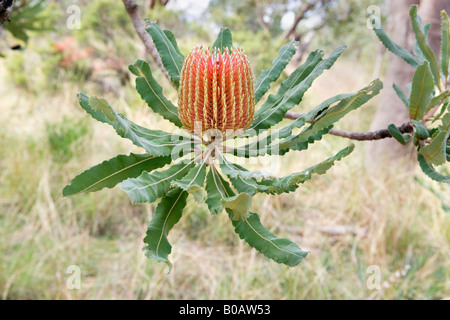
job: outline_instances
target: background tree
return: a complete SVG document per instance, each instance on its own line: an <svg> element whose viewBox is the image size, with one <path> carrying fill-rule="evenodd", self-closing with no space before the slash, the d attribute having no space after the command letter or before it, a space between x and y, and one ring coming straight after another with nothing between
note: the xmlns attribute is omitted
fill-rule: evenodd
<svg viewBox="0 0 450 320"><path fill-rule="evenodd" d="M429 0L425 1L413 0L398 0L394 1L390 1L389 23L390 29L389 33L395 42L413 52L415 43L409 15L409 9L411 5L420 3L419 8L419 14L422 18L424 24L432 23L428 36L430 46L438 58L440 55L440 41L441 37L440 20L440 14L441 10L445 10L450 13L450 0ZM392 85L395 84L404 90L411 81L414 73L414 68L397 56L393 54L389 54L389 66L383 80L385 84L378 107L370 127L371 130L376 130L381 128L385 128L392 123L399 125L409 121L409 115L407 110L392 88ZM375 168L379 165L384 165L389 162L395 162L415 159L414 153L414 149L410 143L403 146L393 139L385 139L367 144L367 153L366 162L369 167Z"/></svg>

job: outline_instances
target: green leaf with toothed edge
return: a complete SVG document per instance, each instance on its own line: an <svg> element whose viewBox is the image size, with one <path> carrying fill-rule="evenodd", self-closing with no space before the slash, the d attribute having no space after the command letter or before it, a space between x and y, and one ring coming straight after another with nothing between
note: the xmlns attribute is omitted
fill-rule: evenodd
<svg viewBox="0 0 450 320"><path fill-rule="evenodd" d="M425 115L431 110L435 107L441 104L443 104L445 103L447 98L450 97L450 90L445 90L438 95L431 98L427 107L426 108L424 113Z"/></svg>
<svg viewBox="0 0 450 320"><path fill-rule="evenodd" d="M257 214L249 211L245 214L241 214L241 219L234 219L236 216L232 209L227 208L226 210L236 233L252 247L268 258L274 260L275 262L285 264L289 266L294 266L298 264L307 256L308 252L302 250L294 243L287 239L279 238L265 228L262 224ZM230 199L236 195L228 185L220 195L226 195ZM245 194L240 196L244 199L246 198ZM217 171L215 171L219 177L220 176ZM249 207L248 202L245 207Z"/></svg>
<svg viewBox="0 0 450 320"><path fill-rule="evenodd" d="M402 134L396 125L392 124L390 124L387 129L393 138L403 145L406 145L410 138L410 137L411 136Z"/></svg>
<svg viewBox="0 0 450 320"><path fill-rule="evenodd" d="M371 19L373 19L375 23L381 27L373 29L376 35L386 48L396 55L403 59L406 62L415 68L420 64L419 59L412 54L407 50L391 40L382 26L380 18L375 15L371 15Z"/></svg>
<svg viewBox="0 0 450 320"><path fill-rule="evenodd" d="M158 205L148 227L144 243L147 245L143 248L147 257L159 262L164 262L168 263L170 268L172 266L168 258L168 257L171 252L172 247L167 238L168 234L173 227L181 218L183 209L186 205L186 200L188 193L180 188L176 188L167 193L161 200Z"/></svg>
<svg viewBox="0 0 450 320"><path fill-rule="evenodd" d="M397 95L406 107L408 108L409 104L409 102L405 94L402 90L403 89L399 88L394 82L393 87L393 88Z"/></svg>
<svg viewBox="0 0 450 320"><path fill-rule="evenodd" d="M430 98L434 90L434 86L433 77L429 67L429 62L425 61L422 65L418 66L414 74L412 83L412 87L410 96L409 101L409 112L411 119L418 120L422 119L429 103Z"/></svg>
<svg viewBox="0 0 450 320"><path fill-rule="evenodd" d="M153 77L149 66L144 60L137 60L134 64L129 66L129 70L138 77L135 79L136 84L136 88L142 98L154 112L160 115L174 124L179 127L183 127L179 119L178 108L163 95L163 89Z"/></svg>
<svg viewBox="0 0 450 320"><path fill-rule="evenodd" d="M447 160L446 153L447 141L450 135L450 131L438 131L432 139L431 142L422 147L418 152L418 154L424 157L427 163L431 165L440 165L444 164Z"/></svg>
<svg viewBox="0 0 450 320"><path fill-rule="evenodd" d="M441 107L439 112L432 117L432 119L431 123L434 123L439 120L444 120L445 116L449 115L450 113L446 112L450 110L449 105L450 107L450 101L446 100L447 101L444 101ZM444 113L446 115L443 117Z"/></svg>
<svg viewBox="0 0 450 320"><path fill-rule="evenodd" d="M441 71L444 77L444 80L448 78L449 72L450 49L450 21L448 16L445 11L441 11L441 59L440 63Z"/></svg>
<svg viewBox="0 0 450 320"><path fill-rule="evenodd" d="M447 143L450 137L450 113L446 113L441 120L442 123L434 130L432 137L431 142L425 145L419 149L418 154L423 157L426 162L429 166L434 165L441 165L448 161L448 147Z"/></svg>
<svg viewBox="0 0 450 320"><path fill-rule="evenodd" d="M323 112L314 120L310 126L304 129L298 134L282 140L274 147L281 156L290 150L296 150L298 151L307 149L309 144L321 139L324 134L328 133L335 123L347 114L363 105L379 93L384 85L382 83L378 78L361 90L342 100L337 104L329 108Z"/></svg>
<svg viewBox="0 0 450 320"><path fill-rule="evenodd" d="M419 61L419 64L423 64L423 62L427 60L420 48L420 47L417 40L416 39L413 50L414 56L415 54ZM421 24L421 20L419 19L420 24L420 28L421 28L425 36L426 41L428 41L428 37L429 29L431 26L431 24L428 24L424 26Z"/></svg>
<svg viewBox="0 0 450 320"><path fill-rule="evenodd" d="M160 56L163 65L169 75L172 82L178 90L179 85L181 72L184 61L184 57L181 53L176 42L174 35L170 31L166 30L163 31L158 24L154 23L147 19L146 20L146 30L150 35L157 50Z"/></svg>
<svg viewBox="0 0 450 320"><path fill-rule="evenodd" d="M278 144L273 144L273 141L291 136L293 129L302 128L305 124L314 120L319 115L325 111L337 102L350 97L354 95L354 93L349 94L340 94L332 97L324 101L314 108L291 122L290 124L278 130L271 130L267 136L264 136L256 141L243 146L228 149L227 152L239 157L247 157L259 156L267 154L274 155L278 154Z"/></svg>
<svg viewBox="0 0 450 320"><path fill-rule="evenodd" d="M67 196L82 192L92 192L100 190L104 188L111 188L123 181L129 178L133 178L139 176L142 172L149 171L162 167L171 162L170 156L160 157L152 156L148 154L135 154L131 153L130 155L119 155L94 166L80 174L71 180L71 183L63 189L63 195Z"/></svg>
<svg viewBox="0 0 450 320"><path fill-rule="evenodd" d="M170 167L169 169L161 171L145 172L136 178L126 180L119 185L128 195L132 203L151 203L163 196L169 191L171 182L174 180L184 177L194 166L194 161L192 161L187 163L181 162Z"/></svg>
<svg viewBox="0 0 450 320"><path fill-rule="evenodd" d="M248 170L234 163L229 162L222 153L219 154L220 166L223 173L227 175L231 182L238 192L242 193L243 192L253 195L257 192L264 192L268 190L268 186L258 184L258 182L253 178L258 176L261 180L264 176L264 172L259 171L255 171L251 172Z"/></svg>
<svg viewBox="0 0 450 320"><path fill-rule="evenodd" d="M300 103L305 93L311 86L314 80L322 74L324 70L330 69L331 67L343 52L346 48L346 46L340 46L333 51L328 58L322 60L316 64L316 60L312 58L311 66L306 66L303 72L298 75L299 78L305 78L296 85L287 90L283 96L279 99L277 104L272 105L265 111L261 113L255 114L255 118L250 128L257 130L263 129L267 129L273 126L283 120L286 113L296 105ZM317 56L319 59L321 55L318 52Z"/></svg>
<svg viewBox="0 0 450 320"><path fill-rule="evenodd" d="M314 174L325 174L336 162L349 155L354 149L354 145L352 144L341 150L333 156L305 170L279 178L268 175L260 175L260 172L255 171L251 172L239 166L228 161L222 156L220 160L222 161L222 171L227 174L235 187L240 192L246 192L252 195L258 192L274 194L288 193L296 190L300 184L304 183L312 178Z"/></svg>
<svg viewBox="0 0 450 320"><path fill-rule="evenodd" d="M226 48L231 49L233 45L232 38L231 30L227 28L221 28L217 38L212 47L214 49L218 49L222 52L223 52L225 47Z"/></svg>
<svg viewBox="0 0 450 320"><path fill-rule="evenodd" d="M204 184L206 176L206 170L207 166L205 160L201 164L197 164L191 169L189 171L184 177L175 180L171 182L171 186L178 187L187 192L193 195L196 201L200 202L204 201Z"/></svg>
<svg viewBox="0 0 450 320"><path fill-rule="evenodd" d="M278 79L296 51L298 46L298 41L292 41L285 45L280 48L278 56L272 61L272 66L269 68L261 72L260 76L257 79L255 85L255 105L261 99L270 88L270 84Z"/></svg>
<svg viewBox="0 0 450 320"><path fill-rule="evenodd" d="M208 206L210 212L214 215L219 213L223 211L223 205L221 199L229 197L233 192L229 184L219 173L215 167L211 165L206 178L206 188L207 196L206 203Z"/></svg>
<svg viewBox="0 0 450 320"><path fill-rule="evenodd" d="M222 153L219 153L220 168L227 176L231 178L235 178L240 177L246 179L254 179L257 181L276 178L271 174L262 170L256 171L250 171L236 164L230 162L226 159Z"/></svg>
<svg viewBox="0 0 450 320"><path fill-rule="evenodd" d="M450 183L450 177L442 174L437 171L436 170L433 166L426 161L425 157L419 154L418 157L418 161L423 172L429 177L433 180L437 181L438 182Z"/></svg>
<svg viewBox="0 0 450 320"><path fill-rule="evenodd" d="M228 197L220 199L222 204L229 214L229 217L233 220L242 220L248 217L248 213L252 203L252 196L244 192Z"/></svg>
<svg viewBox="0 0 450 320"><path fill-rule="evenodd" d="M262 225L258 215L252 212L249 212L247 217L241 220L232 220L233 214L228 212L236 233L251 246L267 257L275 261L275 262L285 264L289 266L297 266L308 254L308 252L301 249L293 242L287 239L279 238L265 228Z"/></svg>
<svg viewBox="0 0 450 320"><path fill-rule="evenodd" d="M157 156L166 156L171 154L171 150L176 146L184 143L189 144L190 138L168 133L158 130L150 130L140 126L127 119L122 115L116 113L115 111L104 98L94 97L90 97L82 93L78 93L78 99L80 104L92 117L101 122L111 125L116 131L119 136L130 140L136 145L145 149L149 154Z"/></svg>
<svg viewBox="0 0 450 320"><path fill-rule="evenodd" d="M424 56L429 63L429 66L436 86L441 87L441 82L440 69L439 69L436 57L433 51L428 43L424 28L421 25L420 20L417 14L417 5L412 5L410 9L410 18L411 16L412 27L416 37L417 43Z"/></svg>
<svg viewBox="0 0 450 320"><path fill-rule="evenodd" d="M430 135L428 131L425 127L421 122L415 120L411 120L412 124L414 125L415 131L415 135L416 135L418 139L422 140L427 139Z"/></svg>
<svg viewBox="0 0 450 320"><path fill-rule="evenodd" d="M325 174L328 170L334 166L336 161L339 161L353 152L354 148L354 144L350 144L349 146L341 150L333 156L307 169L300 172L291 174L284 177L278 178L273 181L263 180L261 183L268 186L269 188L267 192L274 194L274 193L279 194L294 191L299 185L304 183L312 178L314 174L321 175Z"/></svg>
<svg viewBox="0 0 450 320"><path fill-rule="evenodd" d="M305 62L293 71L288 77L288 78L281 83L278 90L276 94L270 94L266 100L255 112L255 118L259 116L263 113L279 104L282 99L286 93L288 91L297 85L305 79L317 65L317 64L321 62L324 54L323 50L315 50L309 54Z"/></svg>
<svg viewBox="0 0 450 320"><path fill-rule="evenodd" d="M324 53L320 50L316 50L309 55L305 62L292 73L289 76L286 80L282 82L276 94L270 94L264 103L255 112L254 119L249 129L256 130L267 129L280 122L288 110L289 110L301 101L303 95L309 87L314 79L322 72L325 65L322 59ZM322 67L318 67L320 63Z"/></svg>

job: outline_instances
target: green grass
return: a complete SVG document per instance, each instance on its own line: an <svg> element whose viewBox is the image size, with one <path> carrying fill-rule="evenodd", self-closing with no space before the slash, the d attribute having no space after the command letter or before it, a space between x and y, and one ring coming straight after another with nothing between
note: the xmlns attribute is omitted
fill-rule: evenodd
<svg viewBox="0 0 450 320"><path fill-rule="evenodd" d="M293 240L303 249L311 251L308 258L295 268L279 265L265 258L238 239L226 215L211 216L204 204L199 204L190 199L182 218L169 235L173 247L171 258L174 267L169 275L167 266L146 259L142 250L144 234L156 204L132 206L125 193L118 188L63 198L60 191L74 176L87 168L119 153L140 152L137 148L119 138L111 128L92 119L78 106L75 97L78 88L68 85L58 94L42 92L39 96L23 93L3 83L0 87L0 227L0 298L5 299L438 299L447 298L450 291L450 233L449 214L444 211L438 198L414 179L415 175L437 190L442 190L417 170L409 174L389 163L382 174L372 172L364 167L364 153L367 143L357 143L354 153L338 163L326 175L317 176L293 193L277 196L258 195L253 202L253 209L260 214L263 224L276 234ZM350 141L330 136L300 153L289 153L283 160L279 175L302 170L346 146ZM123 100L113 94L106 95L111 104L132 119L148 127L166 129L168 124L151 113L130 88L126 88ZM369 104L340 123L341 128L366 131L374 106ZM66 271L71 264L81 268L81 290L69 290L65 284L69 276ZM372 290L367 287L367 267L377 265L381 272L381 290ZM306 99L313 104L321 100L319 87L328 85L320 81ZM346 92L368 81L353 79L351 83L338 85L336 91ZM174 102L176 95L168 94Z"/></svg>

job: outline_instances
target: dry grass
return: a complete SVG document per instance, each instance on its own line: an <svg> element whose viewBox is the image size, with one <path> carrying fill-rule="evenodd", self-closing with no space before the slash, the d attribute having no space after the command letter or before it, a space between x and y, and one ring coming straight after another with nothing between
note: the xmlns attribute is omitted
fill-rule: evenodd
<svg viewBox="0 0 450 320"><path fill-rule="evenodd" d="M144 258L142 240L155 205L132 206L124 193L118 188L62 199L61 190L71 177L88 167L117 154L139 150L117 136L112 129L89 118L76 103L75 94L78 89L69 85L57 94L44 92L36 97L14 89L4 77L0 89L0 224L0 294L3 299L437 299L449 297L450 226L448 213L443 212L439 199L412 179L416 175L435 188L439 188L418 172L409 175L387 163L383 173L368 172L363 165L366 143L357 143L355 152L335 166L327 175L318 176L291 194L276 196L258 195L254 201L254 210L259 213L264 224L277 234L291 239L310 252L308 258L297 267L291 268L269 261L237 238L226 215L210 216L205 206L189 201L182 219L168 237L174 248L171 256L174 267L169 275L167 266ZM335 137L327 137L305 152L288 154L280 168L280 174L299 171L329 156L349 142ZM168 123L152 115L129 87L121 98L107 93L106 98L119 110L140 124L167 129ZM329 78L334 84L319 81L306 100L312 104L339 91L352 91L369 82L359 76L341 84L335 73ZM374 106L367 106L342 122L342 127L354 130L365 130ZM68 146L49 143L49 135L62 130L65 134L80 126L86 127ZM81 267L81 290L69 290L65 284L69 276L66 271L71 264ZM367 267L377 265L381 272L381 289L369 289ZM66 161L61 159L61 152L71 154ZM326 93L319 88L329 88Z"/></svg>

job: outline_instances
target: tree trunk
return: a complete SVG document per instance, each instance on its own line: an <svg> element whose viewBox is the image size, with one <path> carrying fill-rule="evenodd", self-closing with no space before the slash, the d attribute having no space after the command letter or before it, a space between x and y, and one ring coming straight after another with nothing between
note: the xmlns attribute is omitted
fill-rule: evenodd
<svg viewBox="0 0 450 320"><path fill-rule="evenodd" d="M384 88L377 111L371 124L371 131L385 128L392 123L399 125L409 121L409 116L408 111L398 97L392 87L394 83L406 92L405 86L412 81L414 69L400 58L389 52L389 68L383 80L384 84ZM371 143L367 145L366 160L367 166L373 169L380 168L393 162L409 164L404 166L405 168L412 167L413 160L415 156L414 148L411 143L404 146L393 139L384 139L384 140ZM397 0L395 1L390 1L390 27L389 34L393 40L395 42L412 52L415 40L411 25L409 14L409 7L414 4L419 4L419 0ZM432 23L429 34L429 40L431 48L436 52L436 56L439 57L440 49L440 11L446 9L449 13L450 5L450 0L427 0L421 2L418 13L421 17L424 24Z"/></svg>

